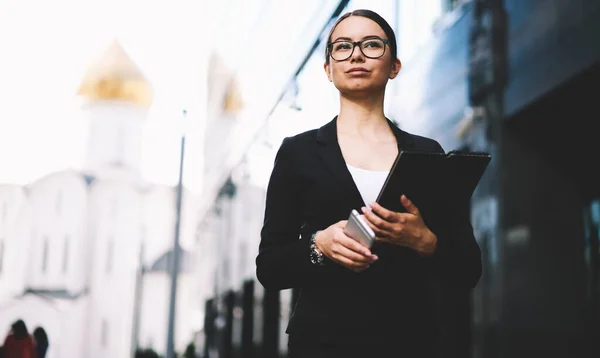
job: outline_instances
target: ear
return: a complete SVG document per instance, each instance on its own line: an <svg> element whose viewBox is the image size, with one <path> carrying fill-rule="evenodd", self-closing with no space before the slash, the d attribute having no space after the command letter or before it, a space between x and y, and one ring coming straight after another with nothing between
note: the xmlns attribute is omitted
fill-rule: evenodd
<svg viewBox="0 0 600 358"><path fill-rule="evenodd" d="M326 63L324 65L324 69L326 73L327 77L330 82L332 82L331 69L331 68L330 64Z"/></svg>
<svg viewBox="0 0 600 358"><path fill-rule="evenodd" d="M397 59L392 62L392 66L389 78L392 79L394 79L398 74L401 69L402 65L401 61L398 59Z"/></svg>

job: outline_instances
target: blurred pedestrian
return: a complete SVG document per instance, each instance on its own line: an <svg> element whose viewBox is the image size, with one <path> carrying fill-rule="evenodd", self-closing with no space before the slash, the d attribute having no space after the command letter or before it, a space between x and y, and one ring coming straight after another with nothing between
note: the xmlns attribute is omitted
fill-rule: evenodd
<svg viewBox="0 0 600 358"><path fill-rule="evenodd" d="M34 329L33 334L34 341L35 345L36 354L36 358L45 358L49 345L48 337L46 332L43 328L38 326Z"/></svg>
<svg viewBox="0 0 600 358"><path fill-rule="evenodd" d="M33 340L27 329L26 325L23 320L18 320L11 325L11 329L4 340L3 349L3 358L36 358L35 348Z"/></svg>

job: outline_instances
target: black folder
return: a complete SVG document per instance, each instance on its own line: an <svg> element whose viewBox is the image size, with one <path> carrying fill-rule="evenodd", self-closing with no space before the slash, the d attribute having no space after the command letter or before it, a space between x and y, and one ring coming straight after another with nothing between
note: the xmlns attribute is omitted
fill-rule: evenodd
<svg viewBox="0 0 600 358"><path fill-rule="evenodd" d="M461 207L468 204L474 191L486 169L491 159L491 154L479 152L452 151L448 153L440 153L409 151L400 151L378 196L376 201L385 208L398 212L406 212L400 201L401 194L406 195L420 211L424 218L430 213L440 210Z"/></svg>

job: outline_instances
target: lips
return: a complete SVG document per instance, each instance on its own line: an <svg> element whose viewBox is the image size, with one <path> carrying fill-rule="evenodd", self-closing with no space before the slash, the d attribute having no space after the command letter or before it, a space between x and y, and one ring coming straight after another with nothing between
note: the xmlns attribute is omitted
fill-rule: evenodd
<svg viewBox="0 0 600 358"><path fill-rule="evenodd" d="M345 72L350 73L366 73L371 72L366 69L361 67L356 67L352 68Z"/></svg>

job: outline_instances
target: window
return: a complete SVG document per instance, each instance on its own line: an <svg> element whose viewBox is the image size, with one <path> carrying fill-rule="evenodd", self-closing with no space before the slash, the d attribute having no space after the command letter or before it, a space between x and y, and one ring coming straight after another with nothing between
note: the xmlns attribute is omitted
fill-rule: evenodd
<svg viewBox="0 0 600 358"><path fill-rule="evenodd" d="M48 259L48 252L49 248L48 245L49 245L47 236L44 236L43 242L42 255L42 265L41 269L43 273L46 273L47 271Z"/></svg>
<svg viewBox="0 0 600 358"><path fill-rule="evenodd" d="M112 236L108 239L107 243L106 260L106 265L105 269L107 274L111 272L112 268L114 249L114 241Z"/></svg>
<svg viewBox="0 0 600 358"><path fill-rule="evenodd" d="M65 236L63 251L63 255L62 272L65 273L68 271L69 253L69 236Z"/></svg>
<svg viewBox="0 0 600 358"><path fill-rule="evenodd" d="M4 244L4 240L1 238L0 239L0 273L2 273L3 267L3 260L5 248Z"/></svg>
<svg viewBox="0 0 600 358"><path fill-rule="evenodd" d="M453 10L455 9L464 3L468 2L466 1L468 0L444 0L442 1L443 5L443 8L444 12L448 12Z"/></svg>
<svg viewBox="0 0 600 358"><path fill-rule="evenodd" d="M104 320L103 318L101 325L101 336L100 338L101 342L100 342L102 347L107 347L108 345L108 323L105 318Z"/></svg>

